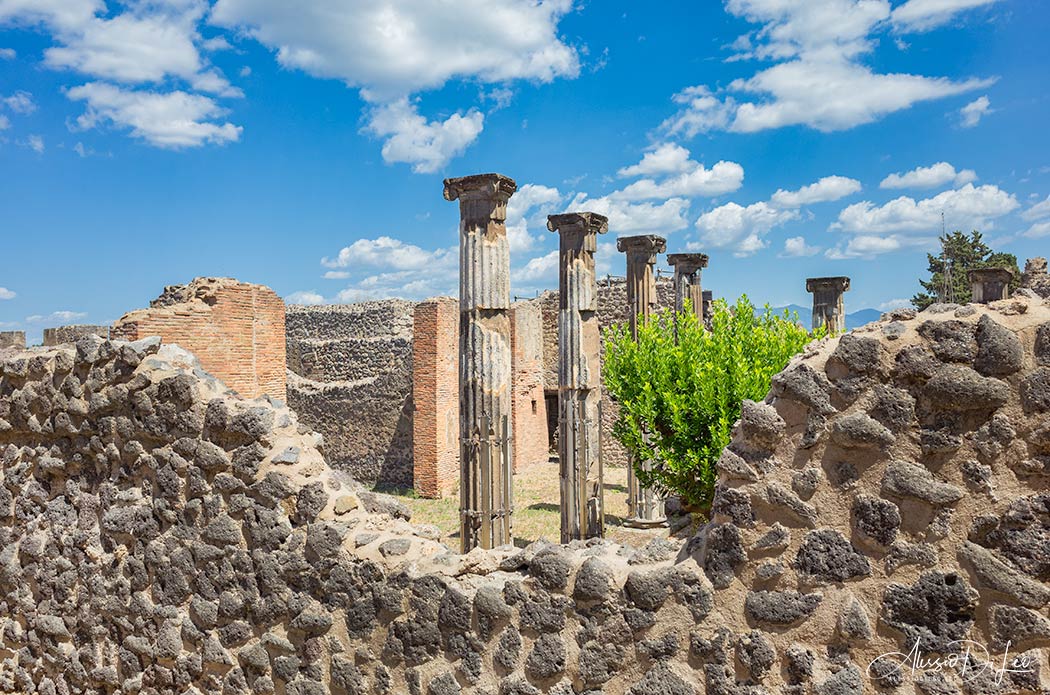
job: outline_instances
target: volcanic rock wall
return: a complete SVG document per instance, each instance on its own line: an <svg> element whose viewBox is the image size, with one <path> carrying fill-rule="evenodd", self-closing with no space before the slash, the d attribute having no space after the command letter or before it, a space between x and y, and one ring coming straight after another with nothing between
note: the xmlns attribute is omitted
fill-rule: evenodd
<svg viewBox="0 0 1050 695"><path fill-rule="evenodd" d="M411 488L413 480L413 402L412 398L413 302L394 299L331 306L287 306L286 331L289 404L305 424L324 435L328 460L333 467L347 471L358 480Z"/></svg>

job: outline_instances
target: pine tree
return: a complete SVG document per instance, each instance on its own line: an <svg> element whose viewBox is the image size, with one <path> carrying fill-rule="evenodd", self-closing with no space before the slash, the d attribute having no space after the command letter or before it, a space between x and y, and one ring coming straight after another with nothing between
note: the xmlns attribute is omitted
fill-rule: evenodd
<svg viewBox="0 0 1050 695"><path fill-rule="evenodd" d="M927 254L930 279L918 281L925 291L916 294L911 301L916 308L921 310L936 302L968 303L971 299L971 294L968 271L975 268L998 267L1010 269L1015 275L1010 287L1015 290L1021 278L1015 255L999 252L993 252L983 241L981 233L975 230L969 235L956 231L940 236L941 250L939 255Z"/></svg>

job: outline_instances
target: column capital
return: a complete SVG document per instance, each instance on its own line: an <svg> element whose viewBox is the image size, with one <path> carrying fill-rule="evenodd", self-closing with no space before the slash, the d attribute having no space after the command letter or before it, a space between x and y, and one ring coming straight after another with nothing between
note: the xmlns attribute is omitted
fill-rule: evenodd
<svg viewBox="0 0 1050 695"><path fill-rule="evenodd" d="M708 255L700 253L677 253L677 254L667 254L667 260L670 265L675 267L678 271L684 274L691 274L699 270L707 267L709 259Z"/></svg>
<svg viewBox="0 0 1050 695"><path fill-rule="evenodd" d="M619 237L617 240L617 250L621 252L644 252L652 254L665 252L666 246L666 239L656 235L635 235L637 236Z"/></svg>
<svg viewBox="0 0 1050 695"><path fill-rule="evenodd" d="M1014 276L1013 271L1007 268L991 267L986 268L977 268L968 270L968 277L971 282L1003 282L1008 283L1012 281Z"/></svg>
<svg viewBox="0 0 1050 695"><path fill-rule="evenodd" d="M488 173L448 179L444 179L444 198L449 201L478 199L495 201L506 203L517 189L517 184L513 179L497 173Z"/></svg>
<svg viewBox="0 0 1050 695"><path fill-rule="evenodd" d="M845 276L836 276L832 277L807 278L806 283L806 288L807 292L830 291L844 292L850 290L850 278Z"/></svg>
<svg viewBox="0 0 1050 695"><path fill-rule="evenodd" d="M592 212L572 212L563 214L549 215L547 225L549 231L565 233L578 230L585 233L601 234L608 232L608 218L600 214Z"/></svg>

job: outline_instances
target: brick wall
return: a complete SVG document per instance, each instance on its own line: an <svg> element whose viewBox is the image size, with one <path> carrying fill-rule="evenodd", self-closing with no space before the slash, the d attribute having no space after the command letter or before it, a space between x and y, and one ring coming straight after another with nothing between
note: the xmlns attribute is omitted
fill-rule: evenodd
<svg viewBox="0 0 1050 695"><path fill-rule="evenodd" d="M111 336L116 339L135 340L150 336L160 336L164 343L174 343L194 354L205 369L243 397L251 399L264 394L283 401L286 397L285 305L275 292L266 286L244 283L228 278L197 278L187 285L165 288L165 293L149 308L128 313L114 324Z"/></svg>
<svg viewBox="0 0 1050 695"><path fill-rule="evenodd" d="M547 415L544 397L544 344L542 307L534 302L525 301L514 303L510 311L512 352L512 409L513 465L515 472L534 464L548 462L550 457Z"/></svg>
<svg viewBox="0 0 1050 695"><path fill-rule="evenodd" d="M413 465L414 485L417 493L425 497L442 497L455 492L459 482L459 414L458 369L459 302L451 298L435 298L416 305L413 317L413 397L415 409L413 415Z"/></svg>

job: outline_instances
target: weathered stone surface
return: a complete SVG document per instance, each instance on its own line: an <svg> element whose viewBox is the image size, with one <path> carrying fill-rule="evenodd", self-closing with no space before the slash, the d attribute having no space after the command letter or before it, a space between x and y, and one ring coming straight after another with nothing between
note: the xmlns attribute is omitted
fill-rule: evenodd
<svg viewBox="0 0 1050 695"><path fill-rule="evenodd" d="M952 412L962 412L978 410L992 410L1003 405L1008 401L1010 393L1009 385L998 379L982 376L971 368L959 365L946 365L938 369L926 384L924 395L936 409Z"/></svg>
<svg viewBox="0 0 1050 695"><path fill-rule="evenodd" d="M898 507L891 502L871 495L860 494L854 500L852 510L853 522L854 526L861 537L879 546L890 546L895 539L901 524L901 517Z"/></svg>
<svg viewBox="0 0 1050 695"><path fill-rule="evenodd" d="M873 630L866 610L854 594L850 593L843 602L840 610L836 626L839 637L847 643L860 643L869 641L873 635Z"/></svg>
<svg viewBox="0 0 1050 695"><path fill-rule="evenodd" d="M831 427L831 441L845 448L871 449L884 448L893 443L894 439L892 434L887 428L865 413L861 412L855 412L837 419Z"/></svg>
<svg viewBox="0 0 1050 695"><path fill-rule="evenodd" d="M768 504L786 513L794 522L811 527L815 526L818 518L816 509L811 505L803 501L789 489L775 482L770 482L765 489L765 498Z"/></svg>
<svg viewBox="0 0 1050 695"><path fill-rule="evenodd" d="M1004 561L997 558L993 552L971 542L965 542L958 552L959 558L971 567L977 579L978 586L989 588L1009 596L1022 605L1032 608L1040 608L1050 601L1050 588L1045 584L1028 578Z"/></svg>
<svg viewBox="0 0 1050 695"><path fill-rule="evenodd" d="M1007 329L993 319L987 313L978 320L976 335L978 349L973 367L984 376L1006 376L1019 372L1023 365L1024 350L1020 340L1014 332Z"/></svg>
<svg viewBox="0 0 1050 695"><path fill-rule="evenodd" d="M750 446L761 450L770 451L774 450L786 428L786 424L773 407L763 403L758 403L745 399L742 404L740 421L739 426L741 434Z"/></svg>
<svg viewBox="0 0 1050 695"><path fill-rule="evenodd" d="M882 622L902 633L909 650L918 640L923 650L931 652L946 652L951 650L950 643L957 640L965 639L974 623L977 594L959 574L931 571L922 575L914 585L891 584L887 587L882 599Z"/></svg>
<svg viewBox="0 0 1050 695"><path fill-rule="evenodd" d="M918 334L927 339L935 355L942 361L966 363L973 361L976 355L976 346L974 336L974 326L963 321L953 320L942 321L938 320L929 320L921 324L918 329Z"/></svg>
<svg viewBox="0 0 1050 695"><path fill-rule="evenodd" d="M747 558L744 552L739 531L736 527L730 524L715 524L708 530L703 553L703 567L714 588L725 589L733 580L735 568L745 562Z"/></svg>
<svg viewBox="0 0 1050 695"><path fill-rule="evenodd" d="M893 461L887 467L882 483L882 492L901 498L912 498L921 500L933 505L949 505L959 501L965 494L962 489L935 479L930 471L924 467L903 461Z"/></svg>
<svg viewBox="0 0 1050 695"><path fill-rule="evenodd" d="M796 591L753 591L748 593L743 607L748 618L757 622L779 625L789 625L808 618L822 602L823 595L819 593L802 594Z"/></svg>
<svg viewBox="0 0 1050 695"><path fill-rule="evenodd" d="M573 597L579 601L601 601L606 599L612 591L613 577L611 569L600 559L591 557L584 561L576 575L573 591Z"/></svg>
<svg viewBox="0 0 1050 695"><path fill-rule="evenodd" d="M1043 647L1050 646L1050 621L1044 616L1030 609L1005 605L992 605L990 612L990 618L992 638L992 649L1004 651L1009 643L1014 649L1027 649L1031 647Z"/></svg>
<svg viewBox="0 0 1050 695"><path fill-rule="evenodd" d="M739 638L736 647L736 656L738 661L750 675L750 679L754 682L761 682L775 662L776 652L771 642L759 630L753 630Z"/></svg>
<svg viewBox="0 0 1050 695"><path fill-rule="evenodd" d="M872 571L867 557L854 548L841 533L833 529L821 529L807 532L793 564L800 576L810 583L819 584L844 581L869 575Z"/></svg>

